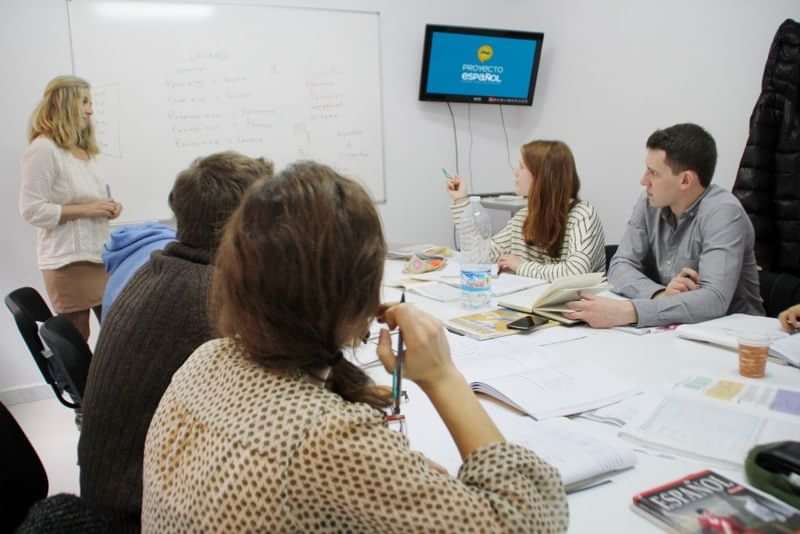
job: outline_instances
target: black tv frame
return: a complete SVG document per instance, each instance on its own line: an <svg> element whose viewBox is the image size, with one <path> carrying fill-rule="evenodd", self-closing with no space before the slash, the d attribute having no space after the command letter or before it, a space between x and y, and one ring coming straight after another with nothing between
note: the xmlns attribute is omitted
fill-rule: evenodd
<svg viewBox="0 0 800 534"><path fill-rule="evenodd" d="M426 25L419 93L419 101L455 102L485 104L499 104L528 106L532 105L535 87L539 69L541 52L544 36L542 32L533 32L484 28L428 24ZM535 53L533 69L526 99L522 99L503 97L498 97L490 95L460 95L444 93L431 93L426 91L428 76L432 38L433 32L455 33L477 35L483 35L495 37L505 37L539 41Z"/></svg>

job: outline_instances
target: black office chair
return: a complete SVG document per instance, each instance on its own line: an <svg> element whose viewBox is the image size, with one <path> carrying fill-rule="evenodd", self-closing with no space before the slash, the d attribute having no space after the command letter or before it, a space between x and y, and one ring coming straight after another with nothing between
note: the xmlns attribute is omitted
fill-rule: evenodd
<svg viewBox="0 0 800 534"><path fill-rule="evenodd" d="M605 245L605 268L607 273L612 259L618 248L618 245L613 244L611 245Z"/></svg>
<svg viewBox="0 0 800 534"><path fill-rule="evenodd" d="M38 456L22 430L12 415L2 403L0 403L0 461L0 507L3 511L0 515L0 532L13 532L26 516L27 512L34 503L46 497L48 492L48 479L44 468Z"/></svg>
<svg viewBox="0 0 800 534"><path fill-rule="evenodd" d="M766 271L759 271L760 292L763 301L767 317L776 317L784 310L796 304L800 304L800 278L787 273L778 273Z"/></svg>
<svg viewBox="0 0 800 534"><path fill-rule="evenodd" d="M59 401L65 406L73 409L78 408L77 391L70 391L66 377L58 371L58 366L44 355L45 350L38 332L40 324L53 317L49 308L38 292L30 287L22 287L11 292L5 298L5 304L11 312L14 318L21 335L44 379L52 388Z"/></svg>
<svg viewBox="0 0 800 534"><path fill-rule="evenodd" d="M69 389L76 397L76 401L79 407L83 395L92 356L91 350L86 341L71 321L63 316L54 316L44 322L40 328L39 333L46 346L46 354L52 354L50 359L57 368L60 374L65 377Z"/></svg>
<svg viewBox="0 0 800 534"><path fill-rule="evenodd" d="M18 534L63 533L73 532L90 533L106 533L112 531L109 519L92 508L77 495L61 494L47 497L49 486L47 474L37 453L12 414L0 402L0 487L0 532L14 532Z"/></svg>

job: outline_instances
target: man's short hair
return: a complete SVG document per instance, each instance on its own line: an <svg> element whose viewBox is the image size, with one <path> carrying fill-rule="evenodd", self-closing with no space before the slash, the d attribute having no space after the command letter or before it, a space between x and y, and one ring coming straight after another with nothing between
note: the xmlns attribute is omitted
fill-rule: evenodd
<svg viewBox="0 0 800 534"><path fill-rule="evenodd" d="M238 206L244 193L253 182L262 177L270 178L273 174L273 162L259 158L251 158L233 151L227 151L196 159L186 170L178 174L169 197L169 204L176 217L177 237L179 241L193 247L214 251L218 244L223 227L233 212Z"/></svg>
<svg viewBox="0 0 800 534"><path fill-rule="evenodd" d="M675 174L688 170L693 170L698 176L701 184L705 189L710 185L715 169L717 158L716 144L713 138L708 132L698 125L689 122L654 131L647 140L646 147L652 150L664 150L666 154L665 162Z"/></svg>

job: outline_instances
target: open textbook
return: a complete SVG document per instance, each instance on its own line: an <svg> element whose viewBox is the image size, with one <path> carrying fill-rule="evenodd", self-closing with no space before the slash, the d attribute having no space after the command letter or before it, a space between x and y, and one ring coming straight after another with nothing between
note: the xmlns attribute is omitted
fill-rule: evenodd
<svg viewBox="0 0 800 534"><path fill-rule="evenodd" d="M473 391L492 397L515 408L525 414L539 420L553 417L577 414L621 401L639 392L636 384L615 375L602 366L589 363L577 365L523 370L509 369L507 374L502 375L496 370L492 378L482 378L478 376L467 376Z"/></svg>
<svg viewBox="0 0 800 534"><path fill-rule="evenodd" d="M603 273L588 273L558 279L549 284L516 293L498 300L498 305L515 310L537 315L566 324L573 324L579 321L567 319L563 314L570 310L565 306L568 302L579 300L579 292L597 294L609 288Z"/></svg>
<svg viewBox="0 0 800 534"><path fill-rule="evenodd" d="M741 468L750 449L759 444L797 438L800 434L800 389L769 385L762 382L703 376L693 376L677 383L665 395L654 395L648 402L642 401L642 408L631 421L620 430L620 436L656 449L673 452L727 468Z"/></svg>
<svg viewBox="0 0 800 534"><path fill-rule="evenodd" d="M682 325L676 329L676 334L680 337L687 339L706 342L735 350L737 349L737 339L740 334L757 334L769 336L772 340L769 351L770 356L775 360L795 366L800 367L800 334L791 335L782 330L778 319L741 314L734 314L729 316L699 323Z"/></svg>

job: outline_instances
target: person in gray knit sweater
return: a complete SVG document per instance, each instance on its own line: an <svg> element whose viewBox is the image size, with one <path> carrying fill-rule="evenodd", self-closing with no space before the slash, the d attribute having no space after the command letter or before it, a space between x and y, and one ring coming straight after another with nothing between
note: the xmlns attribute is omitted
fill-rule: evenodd
<svg viewBox="0 0 800 534"><path fill-rule="evenodd" d="M213 337L208 315L208 293L212 271L212 258L218 244L222 228L249 186L259 178L272 176L274 166L268 161L250 158L234 152L223 152L199 159L178 175L168 199L177 221L177 241L158 251L136 273L120 294L104 320L90 368L83 401L83 424L78 448L81 496L96 510L109 516L116 532L136 532L140 530L142 487L142 468L145 438L153 414L174 373L196 348Z"/></svg>

